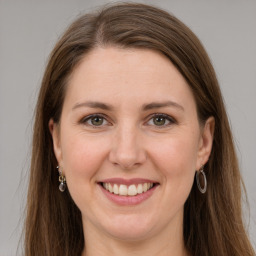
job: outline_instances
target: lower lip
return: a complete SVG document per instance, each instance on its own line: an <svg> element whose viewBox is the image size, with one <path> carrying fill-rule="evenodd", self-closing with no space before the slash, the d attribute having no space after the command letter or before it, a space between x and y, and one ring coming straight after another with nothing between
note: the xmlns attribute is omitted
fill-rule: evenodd
<svg viewBox="0 0 256 256"><path fill-rule="evenodd" d="M135 196L122 196L111 193L105 189L100 185L99 185L101 189L108 199L113 202L119 205L126 206L133 205L137 205L143 202L149 198L153 193L155 190L157 186L152 187L151 189L143 193L139 194L138 194Z"/></svg>

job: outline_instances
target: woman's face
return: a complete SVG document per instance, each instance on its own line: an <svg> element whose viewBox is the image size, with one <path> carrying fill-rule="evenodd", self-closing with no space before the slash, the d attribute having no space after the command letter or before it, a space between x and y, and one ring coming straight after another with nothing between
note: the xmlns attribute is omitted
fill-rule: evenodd
<svg viewBox="0 0 256 256"><path fill-rule="evenodd" d="M104 235L125 240L139 240L155 236L162 232L182 232L183 206L190 192L194 179L195 172L207 161L211 150L213 121L209 119L205 125L199 125L195 101L188 85L183 77L166 57L152 50L132 49L122 49L111 47L95 49L88 53L74 71L69 81L59 126L50 121L50 128L53 134L55 155L66 177L68 189L75 203L81 211L85 233L85 237L90 234Z"/></svg>

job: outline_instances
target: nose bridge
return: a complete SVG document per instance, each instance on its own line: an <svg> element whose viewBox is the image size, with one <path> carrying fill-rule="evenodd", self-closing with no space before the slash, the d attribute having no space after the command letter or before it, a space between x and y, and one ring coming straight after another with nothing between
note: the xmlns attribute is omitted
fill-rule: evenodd
<svg viewBox="0 0 256 256"><path fill-rule="evenodd" d="M114 136L115 136L113 144L111 148L110 157L111 162L115 164L120 166L121 168L126 169L132 168L141 164L146 160L146 156L145 151L141 142L142 140L140 131L138 127L130 122L124 122L119 124L117 128Z"/></svg>

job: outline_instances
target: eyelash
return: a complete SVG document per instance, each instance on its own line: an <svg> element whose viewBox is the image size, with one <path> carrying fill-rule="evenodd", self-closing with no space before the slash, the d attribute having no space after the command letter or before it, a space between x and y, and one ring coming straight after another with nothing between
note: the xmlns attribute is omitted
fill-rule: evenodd
<svg viewBox="0 0 256 256"><path fill-rule="evenodd" d="M81 119L80 123L97 129L98 128L102 128L100 127L108 125L107 126L111 125L107 117L103 114L99 113L97 114L93 114L85 117ZM177 123L175 119L170 116L166 114L160 113L156 113L151 115L147 118L147 122L145 123L149 123L153 118L164 118L165 122L167 121L169 122L168 124L160 125L160 126L152 124L149 124L149 126L154 126L160 129L163 128L167 127L173 124L175 124ZM98 117L96 118L102 118L103 120L103 122L107 122L109 124L104 124L97 126L98 125L88 124L89 121L92 121L93 117L94 118Z"/></svg>
<svg viewBox="0 0 256 256"><path fill-rule="evenodd" d="M176 124L177 123L175 119L170 116L166 114L160 113L156 113L152 115L151 115L148 120L147 122L148 124L150 120L153 120L153 118L162 118L166 121L164 122L168 121L170 123L158 126L156 125L152 125L158 127L159 129L167 127L173 124Z"/></svg>
<svg viewBox="0 0 256 256"><path fill-rule="evenodd" d="M107 121L109 124L108 118L103 114L94 114L87 116L81 119L80 123L84 124L85 125L90 126L94 128L101 128L101 127L106 125L101 125L97 126L92 124L88 124L89 121L92 121L92 119L97 117L98 118L102 118L104 123L104 121Z"/></svg>

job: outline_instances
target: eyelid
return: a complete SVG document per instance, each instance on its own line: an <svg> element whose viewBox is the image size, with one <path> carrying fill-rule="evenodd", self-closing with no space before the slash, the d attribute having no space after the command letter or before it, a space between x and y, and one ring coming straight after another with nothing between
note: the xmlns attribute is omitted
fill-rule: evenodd
<svg viewBox="0 0 256 256"><path fill-rule="evenodd" d="M108 126L112 125L112 121L109 120L109 117L102 113L97 113L93 114L90 114L80 119L79 123L86 125L93 128L101 128L105 126ZM153 113L147 117L145 124L150 126L154 126L160 129L163 128L170 126L172 124L176 124L177 122L173 117L167 114L163 113ZM148 124L148 123L152 118L156 118L154 117L162 117L166 119L170 123L161 126L153 125ZM91 119L95 117L100 117L104 119L107 123L107 124L97 126L86 123Z"/></svg>
<svg viewBox="0 0 256 256"><path fill-rule="evenodd" d="M156 127L162 129L160 128L164 128L170 126L172 124L176 124L177 122L174 118L167 114L163 113L153 113L155 114L151 114L147 119L146 123L147 123L153 118L158 117L162 117L169 121L170 123L168 124L166 124L162 126L153 125Z"/></svg>
<svg viewBox="0 0 256 256"><path fill-rule="evenodd" d="M111 124L111 122L110 122L108 117L104 114L100 113L94 113L96 114L91 114L86 116L82 118L81 119L79 122L80 123L84 125L85 125L95 128L100 128ZM100 117L104 119L108 124L102 125L97 126L93 125L87 123L88 121L89 120L95 117Z"/></svg>

